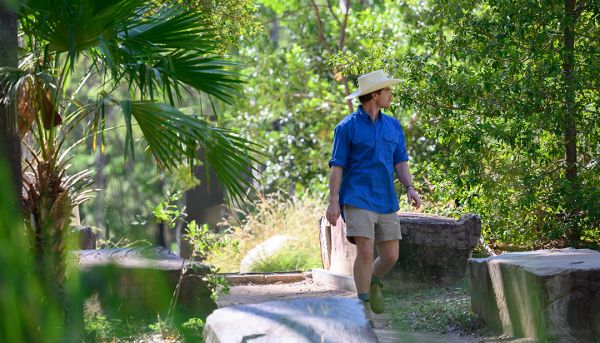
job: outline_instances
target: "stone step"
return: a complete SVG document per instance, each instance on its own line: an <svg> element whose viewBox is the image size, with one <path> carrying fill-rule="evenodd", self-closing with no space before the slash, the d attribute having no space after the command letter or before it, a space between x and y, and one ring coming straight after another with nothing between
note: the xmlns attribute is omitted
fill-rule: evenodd
<svg viewBox="0 0 600 343"><path fill-rule="evenodd" d="M362 343L377 342L377 337L365 317L363 306L357 298L332 297L323 297L321 298L307 298L272 301L254 304L238 305L221 308L213 312L207 319L204 331L204 341L208 343L241 342L254 342L258 343L273 342L329 342Z"/></svg>
<svg viewBox="0 0 600 343"><path fill-rule="evenodd" d="M526 252L508 253L493 257L469 260L469 274L473 311L482 317L489 328L513 337L521 337L552 342L600 342L600 252L587 249L557 249Z"/></svg>
<svg viewBox="0 0 600 343"><path fill-rule="evenodd" d="M350 291L355 292L356 288L353 276L350 276L332 272L324 269L316 268L312 270L312 274L314 282L320 285L336 288L336 289Z"/></svg>
<svg viewBox="0 0 600 343"><path fill-rule="evenodd" d="M260 273L220 273L219 275L224 277L229 282L234 285L249 284L262 284L285 283L289 283L300 282L312 277L312 272L291 271L293 272L282 272Z"/></svg>

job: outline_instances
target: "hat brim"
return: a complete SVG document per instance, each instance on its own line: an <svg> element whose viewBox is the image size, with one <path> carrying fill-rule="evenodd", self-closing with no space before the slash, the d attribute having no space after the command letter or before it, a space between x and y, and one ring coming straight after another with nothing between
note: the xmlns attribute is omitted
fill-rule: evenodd
<svg viewBox="0 0 600 343"><path fill-rule="evenodd" d="M401 80L399 79L389 79L382 82L380 83L372 86L363 90L359 89L344 98L344 100L348 100L379 90L401 82Z"/></svg>

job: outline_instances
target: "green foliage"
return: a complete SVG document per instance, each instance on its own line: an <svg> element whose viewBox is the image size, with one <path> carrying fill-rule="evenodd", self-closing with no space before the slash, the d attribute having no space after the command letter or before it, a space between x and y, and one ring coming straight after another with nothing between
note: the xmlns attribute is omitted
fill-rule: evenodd
<svg viewBox="0 0 600 343"><path fill-rule="evenodd" d="M241 43L248 37L254 36L261 27L260 22L255 19L256 6L255 1L249 0L203 0L198 2L187 0L189 6L199 5L202 12L205 12L210 22L219 23L215 28L215 34L220 45L220 50L225 52L232 49L238 48Z"/></svg>
<svg viewBox="0 0 600 343"><path fill-rule="evenodd" d="M223 241L216 239L215 234L210 231L207 223L199 227L193 219L187 226L186 231L185 229L186 238L193 247L192 258L199 260L204 260L210 254L218 251L224 247L227 243Z"/></svg>
<svg viewBox="0 0 600 343"><path fill-rule="evenodd" d="M262 189L267 192L283 189L292 193L308 190L323 189L333 127L348 111L343 99L344 93L342 84L335 80L330 68L323 58L324 48L314 33L317 25L311 5L296 1L277 2L273 1L262 1L257 14L258 20L267 23L264 30L246 42L239 50L240 59L248 68L243 72L250 77L236 106L225 113L223 121L229 125L238 128L264 145L267 158L260 179ZM330 12L324 10L322 14L327 22L328 34L340 28Z"/></svg>
<svg viewBox="0 0 600 343"><path fill-rule="evenodd" d="M141 322L134 322L118 319L112 319L100 314L87 314L85 319L85 335L86 341L93 342L136 341L158 341L173 342L178 341L201 342L203 338L204 321L199 318L191 318L177 327L170 322L159 318L155 321Z"/></svg>
<svg viewBox="0 0 600 343"><path fill-rule="evenodd" d="M0 74L1 83L7 94L15 94L26 86L33 103L38 102L37 92L52 89L48 104L59 113L52 113L52 119L60 115L65 123L59 128L52 126L46 131L30 123L34 136L41 147L58 135L65 136L78 125L84 126L84 136L93 136L93 148L99 145L104 149L107 111L114 108L122 113L125 127L124 154L134 156L134 124L144 139L146 155L153 157L160 168L173 169L185 162L191 165L198 164L197 150L202 147L207 163L215 170L231 199L243 199L252 178L253 160L251 156L257 147L230 130L213 127L200 118L183 114L175 107L175 100L180 100L184 86L224 101L230 101L235 95L240 81L235 69L240 66L215 55L215 37L208 22L201 12L173 3L158 5L150 1L117 0L100 4L94 1L73 2L67 1L33 2L24 7L20 15L26 46L20 58L24 61L18 70L3 68ZM79 56L85 56L88 60L86 72L70 95L69 86ZM92 80L103 82L93 98L80 100L75 97L92 75ZM115 89L126 88L129 94L122 99L117 99ZM154 102L160 95L169 105ZM34 76L38 69L42 70L41 77ZM42 120L38 118L34 123L39 124Z"/></svg>
<svg viewBox="0 0 600 343"><path fill-rule="evenodd" d="M181 325L186 330L200 332L203 330L205 324L203 320L199 318L191 318L186 322Z"/></svg>
<svg viewBox="0 0 600 343"><path fill-rule="evenodd" d="M109 320L106 316L102 315L97 315L93 317L89 317L85 318L85 333L87 340L92 341L100 341L109 339L117 335L117 332L122 331L117 329L118 324L122 321L118 320Z"/></svg>
<svg viewBox="0 0 600 343"><path fill-rule="evenodd" d="M58 341L65 334L63 330L60 304L42 287L43 283L39 276L35 271L34 257L27 237L24 230L22 218L18 215L19 211L14 207L14 186L7 181L12 179L9 175L3 156L0 156L0 188L4 191L0 192L0 264L2 268L2 277L0 277L0 342L47 342Z"/></svg>
<svg viewBox="0 0 600 343"><path fill-rule="evenodd" d="M205 261L209 255L218 254L229 244L226 237L221 236L209 230L209 226L205 224L200 226L194 221L186 222L187 215L185 211L185 207L181 207L178 204L180 197L180 193L175 193L171 195L167 194L167 198L160 201L157 205L153 207L152 214L153 214L152 221L163 223L169 229L173 230L179 225L185 225L183 238L192 248L190 260L201 261ZM219 269L211 266L211 270L203 278L211 292L211 298L216 301L219 295L228 291L229 287L226 279L218 274ZM178 247L180 252L182 247Z"/></svg>
<svg viewBox="0 0 600 343"><path fill-rule="evenodd" d="M86 313L85 320L85 335L86 341L91 342L150 341L161 341L170 342L189 339L199 341L202 337L203 325L199 325L203 321L198 318L191 318L188 322L184 323L180 326L174 326L171 321L166 321L160 318L155 320L133 321L125 320L121 319L109 318L101 314Z"/></svg>
<svg viewBox="0 0 600 343"><path fill-rule="evenodd" d="M187 226L185 230L185 235L184 239L188 241L192 246L192 254L191 258L195 260L204 261L210 254L218 254L228 245L227 238L224 238L210 231L207 224L200 226L199 227L193 219ZM211 266L211 271L204 276L203 278L211 292L211 298L216 301L219 295L229 291L229 285L226 279L222 276L218 275L219 269L218 267Z"/></svg>
<svg viewBox="0 0 600 343"><path fill-rule="evenodd" d="M289 248L267 260L262 261L260 270L269 271L304 270L320 265L320 246L317 227L324 205L322 201L309 194L305 194L300 197L288 198L278 192L267 196L261 197L252 208L236 211L239 218L229 217L224 224L229 228L223 235L227 244L219 253L209 254L207 262L225 272L238 272L243 258L252 248L275 235L285 235L298 238L298 242L291 244Z"/></svg>
<svg viewBox="0 0 600 343"><path fill-rule="evenodd" d="M200 226L193 219L185 229L185 234L184 239L187 240L192 247L192 254L191 259L198 261L204 261L210 254L219 254L228 244L227 239L220 236L215 233L210 231L207 224ZM202 279L211 291L211 298L216 301L220 295L229 291L229 283L225 277L219 275L219 268L211 265L211 270Z"/></svg>
<svg viewBox="0 0 600 343"><path fill-rule="evenodd" d="M362 51L341 52L331 57L330 64L347 74L361 73L380 66L404 81L396 89L392 111L406 111L411 121L405 125L414 174L426 201L426 211L454 216L474 211L482 216L486 240L497 242L510 242L519 246L539 247L549 240L562 240L562 245L578 243L564 241L572 230L597 231L600 226L600 215L596 201L600 196L598 165L600 128L598 112L600 97L591 88L597 87L597 78L592 76L599 72L598 40L590 39L599 33L597 8L585 3L574 27L577 37L574 53L576 88L570 88L564 79L565 43L561 29L567 20L563 4L501 1L436 1L425 4L406 1L399 4L385 2L380 12L361 18L369 26L371 18L378 18L366 35L362 42L370 56L363 56ZM566 141L576 138L578 178L568 178L569 163L565 160ZM570 96L575 100L576 116L572 116L567 104ZM576 123L577 133L573 135L566 131L571 122ZM394 27L384 27L386 22L400 19L401 24Z"/></svg>
<svg viewBox="0 0 600 343"><path fill-rule="evenodd" d="M185 208L179 208L176 204L180 197L180 193L175 193L171 195L167 194L167 198L160 202L153 208L152 213L156 221L164 223L168 228L174 228L177 223L181 221L185 218Z"/></svg>

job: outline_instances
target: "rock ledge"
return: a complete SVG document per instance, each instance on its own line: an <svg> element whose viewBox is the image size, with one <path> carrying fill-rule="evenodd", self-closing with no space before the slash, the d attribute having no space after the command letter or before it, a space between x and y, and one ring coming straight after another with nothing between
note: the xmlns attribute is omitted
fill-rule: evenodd
<svg viewBox="0 0 600 343"><path fill-rule="evenodd" d="M489 327L510 336L531 338L543 341L576 342L600 342L600 252L586 249L555 249L528 252L510 253L488 258L469 260L469 276L471 284L472 306L474 311L484 319Z"/></svg>

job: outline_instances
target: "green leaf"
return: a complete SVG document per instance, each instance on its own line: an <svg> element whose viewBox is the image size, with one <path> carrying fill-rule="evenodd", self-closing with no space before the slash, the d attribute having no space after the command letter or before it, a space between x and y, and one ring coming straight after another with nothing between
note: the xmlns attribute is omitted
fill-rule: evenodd
<svg viewBox="0 0 600 343"><path fill-rule="evenodd" d="M259 155L258 146L239 136L236 132L225 129L212 127L202 120L182 113L175 108L166 104L144 101L121 101L121 107L126 118L126 123L131 123L131 117L135 118L147 144L146 149L160 167L167 169L174 169L186 160L198 162L198 148L203 151L207 164L214 168L218 179L229 192L230 200L236 199L241 200L252 186L252 173L258 163L254 156ZM133 145L129 127L125 145Z"/></svg>

